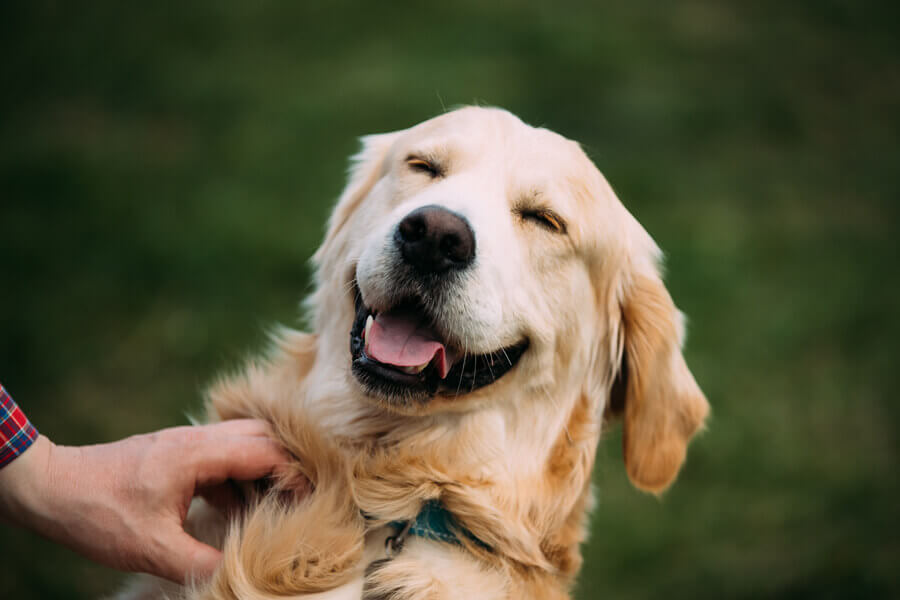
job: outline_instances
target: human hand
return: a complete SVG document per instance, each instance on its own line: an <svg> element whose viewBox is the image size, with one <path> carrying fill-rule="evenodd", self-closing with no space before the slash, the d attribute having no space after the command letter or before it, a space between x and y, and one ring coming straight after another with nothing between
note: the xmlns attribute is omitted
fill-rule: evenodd
<svg viewBox="0 0 900 600"><path fill-rule="evenodd" d="M150 573L182 584L192 577L205 577L212 573L222 556L219 551L188 536L183 527L191 499L197 494L220 500L229 480L254 480L271 473L279 464L287 463L290 457L270 438L268 426L260 420L244 419L209 425L167 429L106 444L81 447L57 446L41 435L30 449L0 471L0 516L67 546L93 560L116 569Z"/></svg>

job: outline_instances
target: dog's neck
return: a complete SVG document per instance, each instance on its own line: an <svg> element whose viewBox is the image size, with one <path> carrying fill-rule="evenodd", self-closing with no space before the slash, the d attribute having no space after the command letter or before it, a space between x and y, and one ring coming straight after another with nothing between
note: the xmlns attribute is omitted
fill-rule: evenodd
<svg viewBox="0 0 900 600"><path fill-rule="evenodd" d="M210 390L210 415L213 420L252 416L268 420L289 434L281 436L287 448L301 458L305 455L293 448L295 432L311 428L347 449L344 457L352 471L352 495L357 508L382 523L413 520L425 502L438 500L473 537L495 550L486 560L504 560L554 576L573 576L580 563L579 545L585 536L584 517L590 503L590 475L599 434L602 399L576 386L557 386L554 397L535 389L519 390L517 397L482 403L479 408L462 413L412 417L390 414L348 388L348 377L313 335L285 331L279 341L279 352L267 363L249 366L242 374L221 381Z"/></svg>
<svg viewBox="0 0 900 600"><path fill-rule="evenodd" d="M411 417L390 413L354 393L341 393L334 387L335 373L313 369L310 378L333 382L331 390L316 380L306 388L317 392L306 398L309 406L323 427L343 444L368 449L355 455L365 458L356 465L355 493L362 510L385 521L414 519L423 502L439 499L467 530L517 563L559 573L574 572L580 562L578 546L584 537L583 518L589 502L589 484L600 427L600 400L574 385L551 396L545 389L520 390L516 397L483 403L471 411Z"/></svg>

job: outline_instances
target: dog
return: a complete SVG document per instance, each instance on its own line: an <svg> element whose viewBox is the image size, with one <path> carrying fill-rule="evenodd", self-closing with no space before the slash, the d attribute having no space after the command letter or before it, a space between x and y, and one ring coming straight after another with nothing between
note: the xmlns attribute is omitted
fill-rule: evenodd
<svg viewBox="0 0 900 600"><path fill-rule="evenodd" d="M578 145L549 130L531 127L503 109L465 106L402 131L365 137L315 257L315 289L306 303L313 332L279 331L268 354L214 384L207 394L208 420L257 417L270 422L278 440L295 458L271 490L258 492L244 515L230 523L201 501L195 501L187 523L196 536L223 549L224 561L211 580L177 589L148 579L135 583L123 596L134 598L253 599L293 597L325 600L556 599L567 598L582 561L580 551L592 502L591 473L602 428L609 419L622 417L625 470L636 488L659 494L676 479L691 438L702 426L710 408L681 355L684 323L660 277L660 251ZM308 479L310 494L294 498L289 491Z"/></svg>

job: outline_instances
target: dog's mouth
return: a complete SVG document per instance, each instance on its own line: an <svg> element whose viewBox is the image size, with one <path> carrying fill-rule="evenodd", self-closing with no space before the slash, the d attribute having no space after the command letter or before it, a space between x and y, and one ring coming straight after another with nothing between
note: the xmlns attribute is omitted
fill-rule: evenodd
<svg viewBox="0 0 900 600"><path fill-rule="evenodd" d="M439 393L462 395L493 383L516 366L529 345L527 338L512 345L482 354L471 354L441 336L434 326L434 318L421 300L409 297L386 311L374 311L365 305L358 287L356 293L356 315L350 334L350 345L353 373L369 392L391 400L412 401L423 401Z"/></svg>

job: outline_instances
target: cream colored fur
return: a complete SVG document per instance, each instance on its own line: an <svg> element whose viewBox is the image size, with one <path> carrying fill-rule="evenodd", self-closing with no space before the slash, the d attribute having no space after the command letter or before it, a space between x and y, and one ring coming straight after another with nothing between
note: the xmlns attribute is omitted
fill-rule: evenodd
<svg viewBox="0 0 900 600"><path fill-rule="evenodd" d="M581 564L580 547L586 536L586 516L591 506L590 476L604 415L623 410L626 472L637 487L659 493L673 481L685 457L687 443L703 422L709 407L681 357L682 321L659 276L659 250L577 145L550 131L530 127L503 110L471 107L450 112L408 130L365 138L315 260L317 288L308 301L313 332L282 331L268 356L219 381L209 390L209 421L255 416L271 422L277 438L297 459L278 488L289 489L305 476L315 487L306 498L291 503L277 489L258 500L224 537L224 562L211 581L166 593L200 599L296 597L330 599L565 598ZM399 406L366 395L350 371L348 337L354 314L352 284L356 281L368 306L387 309L397 297L390 267L397 259L390 240L394 226L411 210L429 204L444 206L466 217L476 234L477 260L464 280L436 311L442 335L473 353L489 352L527 337L531 345L517 366L490 386L437 396L428 403ZM463 527L493 549L489 552L460 534L464 547L412 538L395 559L381 563L388 522L413 518L427 500L439 500ZM562 234L520 217L522 206L549 208L566 223ZM410 155L440 162L446 174L435 181L408 167ZM213 540L227 532L207 508L191 514L191 521L219 524L204 536ZM145 582L130 590L132 597L162 597L156 583Z"/></svg>

